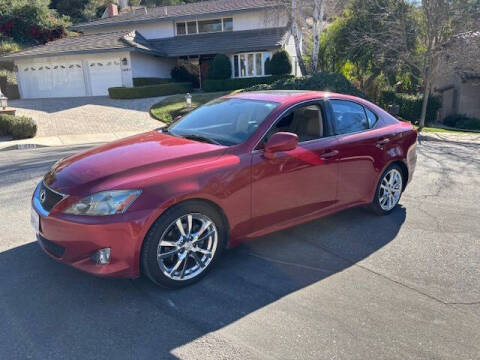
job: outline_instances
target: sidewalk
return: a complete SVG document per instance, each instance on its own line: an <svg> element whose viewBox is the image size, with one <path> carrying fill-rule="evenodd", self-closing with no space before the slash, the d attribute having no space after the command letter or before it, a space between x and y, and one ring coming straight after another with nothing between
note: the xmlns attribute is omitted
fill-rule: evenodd
<svg viewBox="0 0 480 360"><path fill-rule="evenodd" d="M97 134L67 135L38 137L29 139L6 141L0 141L0 151L21 149L42 147L74 145L96 143L103 143L112 141L141 133L143 131L126 131L124 132L103 133Z"/></svg>
<svg viewBox="0 0 480 360"><path fill-rule="evenodd" d="M449 142L467 144L480 144L480 133L456 133L434 132L423 132L419 134L419 141L428 141Z"/></svg>

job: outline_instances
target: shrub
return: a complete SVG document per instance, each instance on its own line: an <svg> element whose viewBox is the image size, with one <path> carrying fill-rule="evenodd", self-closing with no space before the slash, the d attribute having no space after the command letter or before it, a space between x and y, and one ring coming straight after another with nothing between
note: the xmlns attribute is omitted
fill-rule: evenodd
<svg viewBox="0 0 480 360"><path fill-rule="evenodd" d="M127 88L128 87L113 87L108 89L110 97L116 99L124 99L145 98L159 96L163 96L176 94L191 91L192 87L192 84L188 82L177 83L173 83L153 85L144 86Z"/></svg>
<svg viewBox="0 0 480 360"><path fill-rule="evenodd" d="M384 91L380 96L379 105L385 108L395 103L399 106L399 112L398 116L411 122L417 125L421 116L421 112L423 100L423 95L421 94L414 95L398 94L392 91ZM426 123L435 122L437 112L441 106L441 102L439 98L431 95L428 102L426 118Z"/></svg>
<svg viewBox="0 0 480 360"><path fill-rule="evenodd" d="M446 126L453 127L460 129L471 130L480 130L480 119L472 118L469 117L465 115L448 115L443 121L443 122Z"/></svg>
<svg viewBox="0 0 480 360"><path fill-rule="evenodd" d="M267 76L263 77L241 78L232 79L218 80L209 79L204 82L203 86L203 90L207 92L224 91L242 89L253 86L259 84L267 84L271 83L280 79L287 78L284 76Z"/></svg>
<svg viewBox="0 0 480 360"><path fill-rule="evenodd" d="M330 73L324 72L302 77L286 77L269 84L258 85L250 87L245 91L272 90L305 90L328 91L342 93L365 98L367 96L360 91L349 81L342 75L337 73Z"/></svg>
<svg viewBox="0 0 480 360"><path fill-rule="evenodd" d="M275 52L272 57L270 61L270 73L273 75L284 75L291 74L292 70L292 66L289 54L284 50L280 50L282 51Z"/></svg>
<svg viewBox="0 0 480 360"><path fill-rule="evenodd" d="M222 80L230 78L232 73L232 69L230 59L226 55L222 54L217 54L212 61L208 70L207 78L209 79Z"/></svg>
<svg viewBox="0 0 480 360"><path fill-rule="evenodd" d="M188 82L192 83L194 87L198 87L198 77L193 74L189 72L185 66L175 66L171 71L171 78L176 82Z"/></svg>
<svg viewBox="0 0 480 360"><path fill-rule="evenodd" d="M37 129L36 123L30 118L22 116L4 115L0 115L0 135L11 135L15 139L22 139L34 137L36 135Z"/></svg>
<svg viewBox="0 0 480 360"><path fill-rule="evenodd" d="M133 78L133 86L137 87L140 86L144 86L161 84L165 84L171 82L172 80L168 78L145 77L144 77L136 77L138 78Z"/></svg>

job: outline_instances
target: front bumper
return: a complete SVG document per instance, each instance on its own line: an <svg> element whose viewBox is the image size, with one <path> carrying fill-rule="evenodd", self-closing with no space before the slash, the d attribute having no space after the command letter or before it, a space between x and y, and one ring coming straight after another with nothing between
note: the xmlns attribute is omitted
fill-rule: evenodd
<svg viewBox="0 0 480 360"><path fill-rule="evenodd" d="M42 208L38 198L39 186L32 197L32 208L39 215L40 221L37 239L41 247L48 255L56 260L88 273L100 276L113 277L134 278L139 276L139 259L142 243L149 225L149 219L151 214L145 211L139 211L120 215L91 217L67 215L62 213L47 212ZM90 258L96 251L103 248L111 248L110 264L99 265Z"/></svg>

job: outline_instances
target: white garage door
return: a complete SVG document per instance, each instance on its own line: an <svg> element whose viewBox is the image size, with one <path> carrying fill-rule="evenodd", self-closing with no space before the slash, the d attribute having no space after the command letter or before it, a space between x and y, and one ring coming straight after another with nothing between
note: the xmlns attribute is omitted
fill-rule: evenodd
<svg viewBox="0 0 480 360"><path fill-rule="evenodd" d="M86 92L83 74L82 65L80 62L61 62L63 63L41 64L34 64L27 66L19 66L19 70L21 79L21 85L24 98L68 97L85 96Z"/></svg>
<svg viewBox="0 0 480 360"><path fill-rule="evenodd" d="M92 95L99 96L108 95L108 88L122 86L122 76L120 62L118 59L110 59L108 60L101 60L89 62L88 65L90 76Z"/></svg>

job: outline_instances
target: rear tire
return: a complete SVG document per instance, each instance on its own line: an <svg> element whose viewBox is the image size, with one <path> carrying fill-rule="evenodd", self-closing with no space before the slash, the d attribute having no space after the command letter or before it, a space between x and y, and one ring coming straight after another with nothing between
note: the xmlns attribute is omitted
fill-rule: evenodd
<svg viewBox="0 0 480 360"><path fill-rule="evenodd" d="M391 164L384 172L380 178L377 186L374 199L371 205L371 209L378 215L387 215L391 213L399 203L403 191L405 179L401 167L395 164Z"/></svg>
<svg viewBox="0 0 480 360"><path fill-rule="evenodd" d="M143 272L150 280L159 285L171 288L179 288L195 283L208 273L217 261L225 247L227 236L227 230L222 217L217 210L208 204L201 201L190 201L176 205L169 209L157 219L150 229L144 241L141 256L141 264Z"/></svg>

